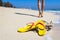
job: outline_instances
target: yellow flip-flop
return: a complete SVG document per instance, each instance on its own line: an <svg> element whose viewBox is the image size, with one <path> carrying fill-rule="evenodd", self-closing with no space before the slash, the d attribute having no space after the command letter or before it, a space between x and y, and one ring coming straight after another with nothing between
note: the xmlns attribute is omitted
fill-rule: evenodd
<svg viewBox="0 0 60 40"><path fill-rule="evenodd" d="M19 27L18 32L26 32L34 28L31 27L35 24L29 23L31 24L29 24L26 26L22 28L20 28Z"/></svg>
<svg viewBox="0 0 60 40"><path fill-rule="evenodd" d="M39 32L37 32L39 36L44 36L46 33L46 29L44 25L44 22L42 21L38 21L37 25L36 23L37 31Z"/></svg>

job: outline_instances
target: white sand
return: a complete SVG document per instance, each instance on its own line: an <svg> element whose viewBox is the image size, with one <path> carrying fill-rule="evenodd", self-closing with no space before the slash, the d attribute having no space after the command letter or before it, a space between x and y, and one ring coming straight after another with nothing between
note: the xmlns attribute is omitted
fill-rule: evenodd
<svg viewBox="0 0 60 40"><path fill-rule="evenodd" d="M54 24L55 20L57 20L58 19L59 21L59 16L57 15L54 14L56 13L44 12L44 17L43 18L39 18L37 17L38 15L38 11L27 9L20 9L8 8L0 7L0 40L60 40L60 34L59 36L60 32L59 29L60 31L60 26L59 24L57 28L57 25L54 25L54 27L51 31L47 33L48 34L42 37L40 35L39 37L37 33L32 31L24 33L18 33L17 30L18 28L23 27L29 22L35 21L39 19L41 19L45 20L49 22L52 20ZM17 13L17 14L16 15L16 13Z"/></svg>

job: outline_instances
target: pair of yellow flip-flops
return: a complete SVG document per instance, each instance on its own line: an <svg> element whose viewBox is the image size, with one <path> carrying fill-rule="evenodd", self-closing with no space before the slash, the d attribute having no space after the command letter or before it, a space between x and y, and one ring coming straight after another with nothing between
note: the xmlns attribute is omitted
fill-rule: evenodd
<svg viewBox="0 0 60 40"><path fill-rule="evenodd" d="M42 36L46 34L46 29L44 24L46 23L42 20L38 20L38 21L30 23L26 26L22 28L20 28L19 27L18 32L26 32L30 30L35 29L37 30L38 35Z"/></svg>

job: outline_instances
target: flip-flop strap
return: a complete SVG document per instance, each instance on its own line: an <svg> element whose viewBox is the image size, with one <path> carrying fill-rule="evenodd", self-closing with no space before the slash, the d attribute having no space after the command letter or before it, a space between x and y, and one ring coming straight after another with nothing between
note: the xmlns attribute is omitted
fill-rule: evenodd
<svg viewBox="0 0 60 40"><path fill-rule="evenodd" d="M39 22L39 23L36 24L35 27L39 24L41 24L45 29L45 25ZM34 22L31 22L32 25L30 27L31 29L33 25L34 27Z"/></svg>
<svg viewBox="0 0 60 40"><path fill-rule="evenodd" d="M32 24L30 28L32 28L33 25L34 27L34 23L32 21Z"/></svg>
<svg viewBox="0 0 60 40"><path fill-rule="evenodd" d="M39 24L41 24L45 29L45 25L39 22L38 24L37 22L36 26Z"/></svg>
<svg viewBox="0 0 60 40"><path fill-rule="evenodd" d="M34 27L34 22L31 22L27 24L33 24L29 27L32 28L33 25Z"/></svg>

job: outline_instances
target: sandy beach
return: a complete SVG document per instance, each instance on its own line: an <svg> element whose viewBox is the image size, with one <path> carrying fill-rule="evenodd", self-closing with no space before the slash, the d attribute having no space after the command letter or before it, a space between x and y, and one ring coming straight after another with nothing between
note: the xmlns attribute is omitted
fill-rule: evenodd
<svg viewBox="0 0 60 40"><path fill-rule="evenodd" d="M42 18L38 18L38 11L29 9L22 9L10 8L0 7L0 40L60 40L60 33L59 29L60 31L60 26L59 22L55 22L56 20L60 20L60 17L59 19L60 15L56 15L56 13L46 12L48 11L45 12L44 10L44 17ZM30 22L34 22L38 20L38 19L47 20L45 21L50 22L52 20L54 24L53 26L54 26L52 30L48 32L47 33L46 35L41 37L40 35L39 37L37 33L32 31L24 33L19 33L17 32L18 28L26 26L26 24Z"/></svg>

